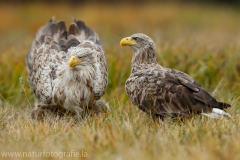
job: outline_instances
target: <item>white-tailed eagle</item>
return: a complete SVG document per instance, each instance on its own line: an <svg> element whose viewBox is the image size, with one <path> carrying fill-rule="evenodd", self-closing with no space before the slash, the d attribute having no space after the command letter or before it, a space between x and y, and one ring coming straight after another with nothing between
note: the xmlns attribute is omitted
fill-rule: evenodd
<svg viewBox="0 0 240 160"><path fill-rule="evenodd" d="M163 117L182 118L186 118L191 117L195 114L202 114L212 118L217 118L222 115L229 117L232 117L227 113L223 110L231 106L229 104L217 101L207 92L193 79L188 75L180 71L168 68L163 67L157 63L156 58L155 44L151 38L141 33L137 33L129 37L123 38L120 43L120 46L129 46L133 49L134 53L131 63L131 75L127 80L125 86L127 93L131 100L133 104L143 111L149 113L154 117L165 118Z"/></svg>
<svg viewBox="0 0 240 160"><path fill-rule="evenodd" d="M99 99L104 95L108 81L108 71L105 57L101 42L98 36L91 28L87 27L83 21L77 21L73 18L73 23L69 26L69 31L66 30L65 21L60 21L54 24L54 18L52 18L46 25L40 28L36 34L26 58L28 74L28 79L31 87L35 95L39 100L32 113L32 116L38 118L43 116L46 110L65 110L73 112L78 116L87 109L99 110L101 108L107 107L109 106Z"/></svg>

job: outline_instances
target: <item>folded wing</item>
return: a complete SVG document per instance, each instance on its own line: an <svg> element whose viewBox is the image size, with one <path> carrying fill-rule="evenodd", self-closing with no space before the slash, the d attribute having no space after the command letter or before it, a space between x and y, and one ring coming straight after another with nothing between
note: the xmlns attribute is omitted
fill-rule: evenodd
<svg viewBox="0 0 240 160"><path fill-rule="evenodd" d="M211 112L213 108L220 108L220 109L229 107L230 105L220 102L218 102L209 94L197 83L189 76L187 74L180 72L176 70L166 69L147 69L135 73L127 80L126 85L126 90L134 105L138 106L142 110L146 112L150 112L151 114L163 116L180 117L186 118L191 116L195 113L207 113Z"/></svg>

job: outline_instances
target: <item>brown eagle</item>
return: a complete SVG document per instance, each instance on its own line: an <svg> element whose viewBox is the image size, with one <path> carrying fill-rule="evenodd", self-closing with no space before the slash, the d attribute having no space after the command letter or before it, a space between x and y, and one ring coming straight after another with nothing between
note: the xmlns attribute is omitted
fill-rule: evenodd
<svg viewBox="0 0 240 160"><path fill-rule="evenodd" d="M69 26L69 31L66 31L65 21L60 21L54 24L54 18L52 18L46 25L40 28L36 34L26 58L28 74L28 79L31 87L39 101L36 105L32 113L32 116L38 118L43 116L46 110L54 111L59 110L71 111L78 116L87 109L92 109L97 110L109 107L104 101L98 100L104 95L108 81L108 71L105 57L101 42L98 36L91 28L87 27L83 21L77 21L73 18L73 23Z"/></svg>
<svg viewBox="0 0 240 160"><path fill-rule="evenodd" d="M131 63L131 75L127 80L125 86L127 93L131 100L133 104L143 111L149 113L154 117L165 118L163 117L182 118L186 118L191 117L195 114L202 114L209 117L213 118L217 118L223 115L228 117L232 117L227 113L223 110L231 106L229 104L217 101L207 92L193 79L188 75L180 71L168 68L163 67L157 63L156 58L155 44L151 38L141 33L137 33L129 37L123 38L120 43L120 46L129 46L133 49L134 53Z"/></svg>

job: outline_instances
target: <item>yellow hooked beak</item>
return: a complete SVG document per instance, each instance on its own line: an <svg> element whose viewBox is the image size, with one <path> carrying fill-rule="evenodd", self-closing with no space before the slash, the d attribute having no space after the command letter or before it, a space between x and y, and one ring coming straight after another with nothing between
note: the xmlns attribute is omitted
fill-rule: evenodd
<svg viewBox="0 0 240 160"><path fill-rule="evenodd" d="M133 39L131 37L127 37L125 38L124 38L120 41L120 45L121 47L124 46L129 46L137 44L137 42Z"/></svg>
<svg viewBox="0 0 240 160"><path fill-rule="evenodd" d="M77 65L81 64L82 61L81 58L75 57L77 56L72 56L69 61L69 66L72 67L76 66Z"/></svg>

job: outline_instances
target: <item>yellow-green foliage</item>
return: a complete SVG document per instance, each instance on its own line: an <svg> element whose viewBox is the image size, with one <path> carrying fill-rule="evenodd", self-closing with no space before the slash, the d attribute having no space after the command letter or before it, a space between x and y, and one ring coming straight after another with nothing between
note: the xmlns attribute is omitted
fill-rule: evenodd
<svg viewBox="0 0 240 160"><path fill-rule="evenodd" d="M240 159L240 120L239 116L240 74L240 12L235 8L214 5L210 6L203 5L173 4L166 3L137 5L121 4L80 4L76 5L56 4L37 4L9 5L1 4L0 9L0 69L0 151L26 151L30 152L57 151L68 152L72 150L87 153L87 159L144 159ZM31 90L28 86L25 58L31 43L38 28L46 23L54 14L57 20L66 20L68 26L71 22L71 16L82 20L97 32L103 43L109 69L109 84L104 99L109 102L111 109L107 114L85 118L80 121L76 121L68 115L59 120L49 119L43 122L36 122L30 118L30 114L36 100ZM232 107L227 111L234 117L230 119L223 119L215 120L204 117L198 116L183 123L167 120L163 123L157 124L149 117L132 105L125 92L124 85L126 80L130 73L130 67L132 52L130 48L119 48L119 42L122 38L138 32L142 32L152 37L156 44L158 61L161 65L183 71L195 78L202 86L219 100L230 103Z"/></svg>

